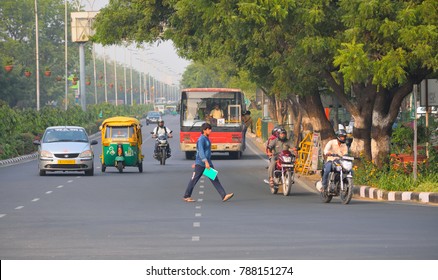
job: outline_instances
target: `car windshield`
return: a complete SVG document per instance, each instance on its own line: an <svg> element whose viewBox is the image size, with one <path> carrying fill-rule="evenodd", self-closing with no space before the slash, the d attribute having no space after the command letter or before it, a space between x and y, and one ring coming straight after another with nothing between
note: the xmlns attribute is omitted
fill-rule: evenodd
<svg viewBox="0 0 438 280"><path fill-rule="evenodd" d="M160 113L158 112L150 112L152 113L148 113L148 117L160 117Z"/></svg>
<svg viewBox="0 0 438 280"><path fill-rule="evenodd" d="M51 128L53 129L48 129L44 135L42 142L44 143L63 142L88 142L88 138L87 135L83 129L79 128Z"/></svg>

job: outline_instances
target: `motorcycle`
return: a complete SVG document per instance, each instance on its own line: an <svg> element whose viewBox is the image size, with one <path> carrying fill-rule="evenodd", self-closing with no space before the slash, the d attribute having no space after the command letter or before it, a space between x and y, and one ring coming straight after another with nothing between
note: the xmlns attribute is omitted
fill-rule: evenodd
<svg viewBox="0 0 438 280"><path fill-rule="evenodd" d="M292 184L294 184L294 170L296 157L291 151L287 150L283 150L278 156L275 166L274 175L273 173L274 186L271 186L270 189L272 194L277 194L278 190L281 185L283 189L283 196L289 196L291 192Z"/></svg>
<svg viewBox="0 0 438 280"><path fill-rule="evenodd" d="M160 165L165 165L166 160L169 156L169 147L168 138L172 138L172 136L167 134L161 134L157 136L152 132L151 133L153 138L156 138L158 149L154 153L154 158L157 159L160 163Z"/></svg>
<svg viewBox="0 0 438 280"><path fill-rule="evenodd" d="M332 171L329 173L327 189L322 191L323 187L322 183L322 179L316 183L316 189L320 192L320 196L321 200L325 203L329 203L334 196L339 196L343 204L348 204L351 200L353 192L353 178L352 173L354 157L346 156L332 155L339 157L332 162Z"/></svg>

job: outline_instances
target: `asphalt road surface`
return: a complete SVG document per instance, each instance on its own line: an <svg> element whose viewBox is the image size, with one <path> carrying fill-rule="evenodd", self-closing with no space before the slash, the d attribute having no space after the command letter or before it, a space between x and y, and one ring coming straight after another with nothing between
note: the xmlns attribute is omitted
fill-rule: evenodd
<svg viewBox="0 0 438 280"><path fill-rule="evenodd" d="M108 167L105 173L101 173L99 158L101 151L100 143L93 147L95 154L95 175L91 178L79 173L51 173L43 178L38 175L37 162L33 160L0 168L0 258L4 260L25 259L71 259L88 260L99 259L108 260L201 259L224 260L230 259L301 260L346 259L359 260L436 260L438 256L438 207L409 203L379 202L353 199L349 205L342 205L339 199L335 199L329 204L323 204L314 190L296 181L291 196L272 195L265 183L267 162L261 151L251 141L241 160L231 160L224 154L214 155L213 161L219 173L219 178L227 192L234 192L235 196L229 201L224 203L208 179L202 179L195 188L193 196L198 201L194 203L183 202L182 197L192 173L191 160L186 160L184 155L179 149L179 118L172 116L165 116L166 125L174 130L174 138L170 140L173 151L172 156L163 167L152 156L154 142L149 133L155 125L143 126L145 160L143 173L139 173L137 168L127 167L122 174L114 168Z"/></svg>

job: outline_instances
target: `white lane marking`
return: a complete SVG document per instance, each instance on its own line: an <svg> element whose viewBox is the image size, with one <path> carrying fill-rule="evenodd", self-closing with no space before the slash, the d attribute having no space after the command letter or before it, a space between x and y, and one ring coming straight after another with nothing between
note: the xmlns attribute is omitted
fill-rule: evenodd
<svg viewBox="0 0 438 280"><path fill-rule="evenodd" d="M65 187L62 185L60 185L56 187L59 189Z"/></svg>
<svg viewBox="0 0 438 280"><path fill-rule="evenodd" d="M201 202L203 201L203 199L199 199L196 201Z"/></svg>
<svg viewBox="0 0 438 280"><path fill-rule="evenodd" d="M194 222L193 225L193 227L200 227L200 222Z"/></svg>
<svg viewBox="0 0 438 280"><path fill-rule="evenodd" d="M67 183L72 183L74 181L72 180L68 180Z"/></svg>
<svg viewBox="0 0 438 280"><path fill-rule="evenodd" d="M192 236L192 241L200 241L200 236Z"/></svg>
<svg viewBox="0 0 438 280"><path fill-rule="evenodd" d="M31 201L34 202L39 201L41 199L39 198L35 198Z"/></svg>
<svg viewBox="0 0 438 280"><path fill-rule="evenodd" d="M76 176L76 178L81 178L81 176Z"/></svg>
<svg viewBox="0 0 438 280"><path fill-rule="evenodd" d="M201 217L202 215L202 213L195 213L195 217Z"/></svg>
<svg viewBox="0 0 438 280"><path fill-rule="evenodd" d="M199 191L199 194L202 195L204 194L204 191Z"/></svg>
<svg viewBox="0 0 438 280"><path fill-rule="evenodd" d="M15 208L15 210L19 210L25 207L23 206L19 206Z"/></svg>
<svg viewBox="0 0 438 280"><path fill-rule="evenodd" d="M203 189L204 187L204 185L200 185L200 188Z"/></svg>
<svg viewBox="0 0 438 280"><path fill-rule="evenodd" d="M0 214L0 218L2 218L6 216L6 214Z"/></svg>
<svg viewBox="0 0 438 280"><path fill-rule="evenodd" d="M201 207L202 206L198 205L194 207L197 209L201 209Z"/></svg>

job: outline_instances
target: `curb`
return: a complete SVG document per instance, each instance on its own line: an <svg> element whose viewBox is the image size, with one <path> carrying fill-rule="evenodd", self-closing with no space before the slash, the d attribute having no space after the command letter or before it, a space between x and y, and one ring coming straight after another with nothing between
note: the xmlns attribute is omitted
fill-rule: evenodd
<svg viewBox="0 0 438 280"><path fill-rule="evenodd" d="M391 191L387 191L367 186L355 186L353 189L353 195L359 197L373 199L391 201L411 201L423 203L438 203L438 193L426 192L409 192Z"/></svg>
<svg viewBox="0 0 438 280"><path fill-rule="evenodd" d="M428 192L411 192L389 191L383 190L376 188L368 186L353 186L353 197L358 198L373 199L375 200L388 201L415 202L427 204L438 204L438 193ZM252 139L257 146L264 152L264 145L263 141L254 134L251 134L248 139ZM314 181L306 178L307 175L296 173L300 175L300 180L304 183L310 188L314 189Z"/></svg>
<svg viewBox="0 0 438 280"><path fill-rule="evenodd" d="M37 158L38 153L36 152L34 153L17 157L4 160L0 160L0 167L3 166L5 166L20 162L26 160Z"/></svg>

